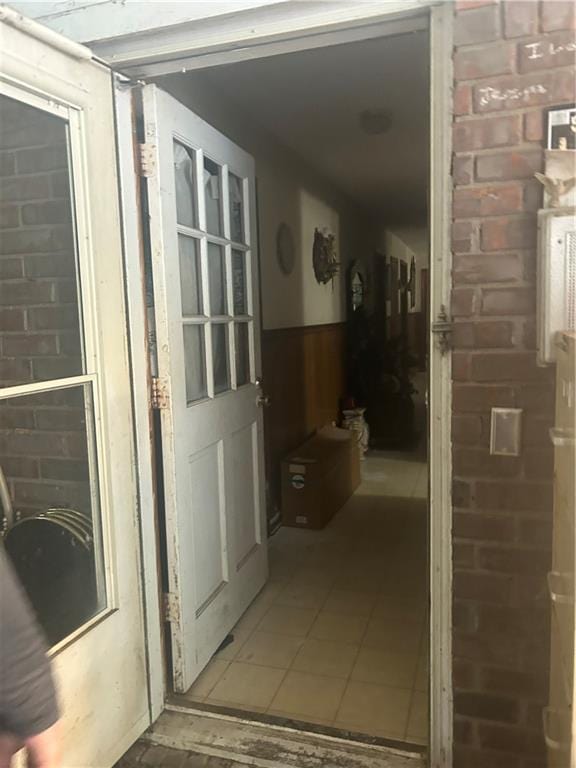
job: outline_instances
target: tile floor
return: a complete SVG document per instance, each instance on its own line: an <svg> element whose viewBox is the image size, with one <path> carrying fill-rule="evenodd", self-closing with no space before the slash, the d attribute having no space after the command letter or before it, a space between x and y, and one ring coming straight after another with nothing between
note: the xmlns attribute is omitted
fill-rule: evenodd
<svg viewBox="0 0 576 768"><path fill-rule="evenodd" d="M423 743L427 740L427 680L428 676L426 614L426 525L427 467L423 460L405 454L371 453L363 463L363 484L323 531L281 528L270 541L270 580L233 630L234 642L216 655L185 697L196 702L250 710L372 735Z"/></svg>

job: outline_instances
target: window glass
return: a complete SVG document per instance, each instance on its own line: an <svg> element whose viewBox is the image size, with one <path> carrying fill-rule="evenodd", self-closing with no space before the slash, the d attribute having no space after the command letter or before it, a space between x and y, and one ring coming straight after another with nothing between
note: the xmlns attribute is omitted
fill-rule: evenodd
<svg viewBox="0 0 576 768"><path fill-rule="evenodd" d="M216 245L212 243L208 243L208 268L210 292L210 312L212 316L219 316L227 314L226 305L226 277L224 249L220 246Z"/></svg>
<svg viewBox="0 0 576 768"><path fill-rule="evenodd" d="M177 223L194 229L197 225L197 215L195 173L195 154L193 150L176 141L174 141L174 164L176 195Z"/></svg>
<svg viewBox="0 0 576 768"><path fill-rule="evenodd" d="M74 224L71 200L71 181L68 147L68 125L63 119L0 95L0 386L9 386L73 376L84 373L80 319L79 285Z"/></svg>
<svg viewBox="0 0 576 768"><path fill-rule="evenodd" d="M243 243L245 239L244 232L244 204L243 183L242 179L231 173L229 175L229 201L231 240L238 243Z"/></svg>
<svg viewBox="0 0 576 768"><path fill-rule="evenodd" d="M220 393L230 388L230 381L228 359L228 330L226 324L212 324L212 348L213 358L214 388L215 394Z"/></svg>
<svg viewBox="0 0 576 768"><path fill-rule="evenodd" d="M51 644L57 643L102 610L106 603L97 472L96 468L91 384L0 399L0 491L2 522L6 529L4 544Z"/></svg>
<svg viewBox="0 0 576 768"><path fill-rule="evenodd" d="M240 387L250 382L250 365L249 342L249 323L235 323L236 368L237 386Z"/></svg>
<svg viewBox="0 0 576 768"><path fill-rule="evenodd" d="M234 250L232 252L232 269L233 291L233 303L234 315L244 315L248 313L247 287L246 276L246 261L245 252Z"/></svg>
<svg viewBox="0 0 576 768"><path fill-rule="evenodd" d="M203 313L202 288L201 280L200 251L198 240L180 234L178 238L179 246L180 278L182 311L183 316L195 316Z"/></svg>
<svg viewBox="0 0 576 768"><path fill-rule="evenodd" d="M204 189L206 220L206 231L214 235L222 236L222 195L221 172L221 167L208 158L204 157Z"/></svg>
<svg viewBox="0 0 576 768"><path fill-rule="evenodd" d="M206 369L206 359L204 337L204 326L200 325L184 324L183 329L186 392L187 404L194 402L207 396L207 388L205 371Z"/></svg>

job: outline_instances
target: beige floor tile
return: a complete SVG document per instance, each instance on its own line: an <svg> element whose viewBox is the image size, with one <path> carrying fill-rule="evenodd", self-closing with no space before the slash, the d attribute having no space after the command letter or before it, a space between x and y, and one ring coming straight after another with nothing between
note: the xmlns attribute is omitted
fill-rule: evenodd
<svg viewBox="0 0 576 768"><path fill-rule="evenodd" d="M214 659L231 662L235 660L238 653L252 632L252 630L247 629L242 626L242 620L233 629L231 633L234 637L233 641L220 651L215 654Z"/></svg>
<svg viewBox="0 0 576 768"><path fill-rule="evenodd" d="M261 593L251 604L235 626L235 630L241 633L252 632L260 622L263 617L269 610L273 602L269 597L269 593L265 595Z"/></svg>
<svg viewBox="0 0 576 768"><path fill-rule="evenodd" d="M368 622L367 617L353 616L347 616L343 614L331 613L322 611L316 619L310 631L310 636L319 640L327 640L342 643L358 644L362 642Z"/></svg>
<svg viewBox="0 0 576 768"><path fill-rule="evenodd" d="M286 557L283 553L277 552L270 552L269 567L269 579L273 582L288 582L293 576L300 565L300 560L298 557L296 560Z"/></svg>
<svg viewBox="0 0 576 768"><path fill-rule="evenodd" d="M423 623L425 616L425 601L419 596L409 596L403 597L397 594L377 596L372 614L372 618L386 620L390 621L394 623L398 622Z"/></svg>
<svg viewBox="0 0 576 768"><path fill-rule="evenodd" d="M421 622L393 622L375 618L370 621L362 643L366 647L390 653L405 653L416 656L419 651L423 628Z"/></svg>
<svg viewBox="0 0 576 768"><path fill-rule="evenodd" d="M330 593L323 607L324 611L354 616L369 617L371 614L377 600L377 596L373 594L354 591L333 589Z"/></svg>
<svg viewBox="0 0 576 768"><path fill-rule="evenodd" d="M230 705L240 704L261 711L269 707L285 675L285 670L248 664L233 662L226 670L208 696L205 701L211 703L226 703Z"/></svg>
<svg viewBox="0 0 576 768"><path fill-rule="evenodd" d="M429 666L427 654L421 654L419 658L416 674L414 687L416 691L423 692L427 692L429 684Z"/></svg>
<svg viewBox="0 0 576 768"><path fill-rule="evenodd" d="M274 604L269 610L258 625L258 631L302 637L307 635L318 613L316 610L290 607Z"/></svg>
<svg viewBox="0 0 576 768"><path fill-rule="evenodd" d="M208 695L229 666L229 662L221 659L214 658L209 663L189 690L184 694L184 698L195 701L203 701Z"/></svg>
<svg viewBox="0 0 576 768"><path fill-rule="evenodd" d="M317 639L310 637L304 642L292 664L292 670L313 674L339 677L345 679L349 677L359 650L359 646L350 644Z"/></svg>
<svg viewBox="0 0 576 768"><path fill-rule="evenodd" d="M269 709L278 712L289 713L298 719L319 718L326 721L333 720L340 704L346 685L346 681L340 679L291 671L287 673Z"/></svg>
<svg viewBox="0 0 576 768"><path fill-rule="evenodd" d="M411 703L408 722L406 735L409 740L413 740L418 742L427 741L429 728L428 721L428 697L425 693L414 692Z"/></svg>
<svg viewBox="0 0 576 768"><path fill-rule="evenodd" d="M258 596L258 599L263 603L272 603L285 586L280 582L275 582L269 580L264 587Z"/></svg>
<svg viewBox="0 0 576 768"><path fill-rule="evenodd" d="M348 684L334 724L339 727L354 727L375 735L385 735L394 738L403 738L407 727L409 708L412 692L402 689L352 681Z"/></svg>
<svg viewBox="0 0 576 768"><path fill-rule="evenodd" d="M303 581L292 581L285 586L276 597L274 603L280 605L297 608L312 609L319 611L325 603L329 593L328 588L323 588L315 587Z"/></svg>
<svg viewBox="0 0 576 768"><path fill-rule="evenodd" d="M388 653L377 649L362 647L357 658L351 674L351 680L407 689L412 689L415 681L418 659L416 655L397 653Z"/></svg>
<svg viewBox="0 0 576 768"><path fill-rule="evenodd" d="M303 638L293 636L262 632L257 630L249 637L240 650L236 661L284 669L288 669L291 665L303 642Z"/></svg>
<svg viewBox="0 0 576 768"><path fill-rule="evenodd" d="M289 583L291 586L322 590L330 590L338 577L340 569L336 567L326 568L316 565L309 566L304 566L295 571Z"/></svg>
<svg viewBox="0 0 576 768"><path fill-rule="evenodd" d="M382 574L375 574L355 569L349 569L343 571L336 579L333 585L335 589L342 591L355 591L367 593L371 595L377 595L381 592L382 586Z"/></svg>

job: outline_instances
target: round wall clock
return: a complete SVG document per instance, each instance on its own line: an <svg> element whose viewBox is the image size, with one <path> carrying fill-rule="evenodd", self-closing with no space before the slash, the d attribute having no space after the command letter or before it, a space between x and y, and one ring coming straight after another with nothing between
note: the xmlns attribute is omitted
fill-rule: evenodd
<svg viewBox="0 0 576 768"><path fill-rule="evenodd" d="M290 275L294 269L295 261L295 252L293 236L290 228L286 223L282 222L278 228L276 239L277 257L278 263L281 270L285 275Z"/></svg>

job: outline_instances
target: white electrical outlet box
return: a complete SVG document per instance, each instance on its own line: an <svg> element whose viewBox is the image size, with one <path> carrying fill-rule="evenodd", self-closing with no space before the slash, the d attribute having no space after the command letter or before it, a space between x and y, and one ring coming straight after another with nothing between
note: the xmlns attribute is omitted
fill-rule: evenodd
<svg viewBox="0 0 576 768"><path fill-rule="evenodd" d="M556 362L554 340L557 331L576 330L576 210L572 208L541 209L538 214L538 288L537 331L538 363L544 365Z"/></svg>
<svg viewBox="0 0 576 768"><path fill-rule="evenodd" d="M520 456L521 440L522 409L508 408L492 408L491 413L490 452L493 455L512 456Z"/></svg>

